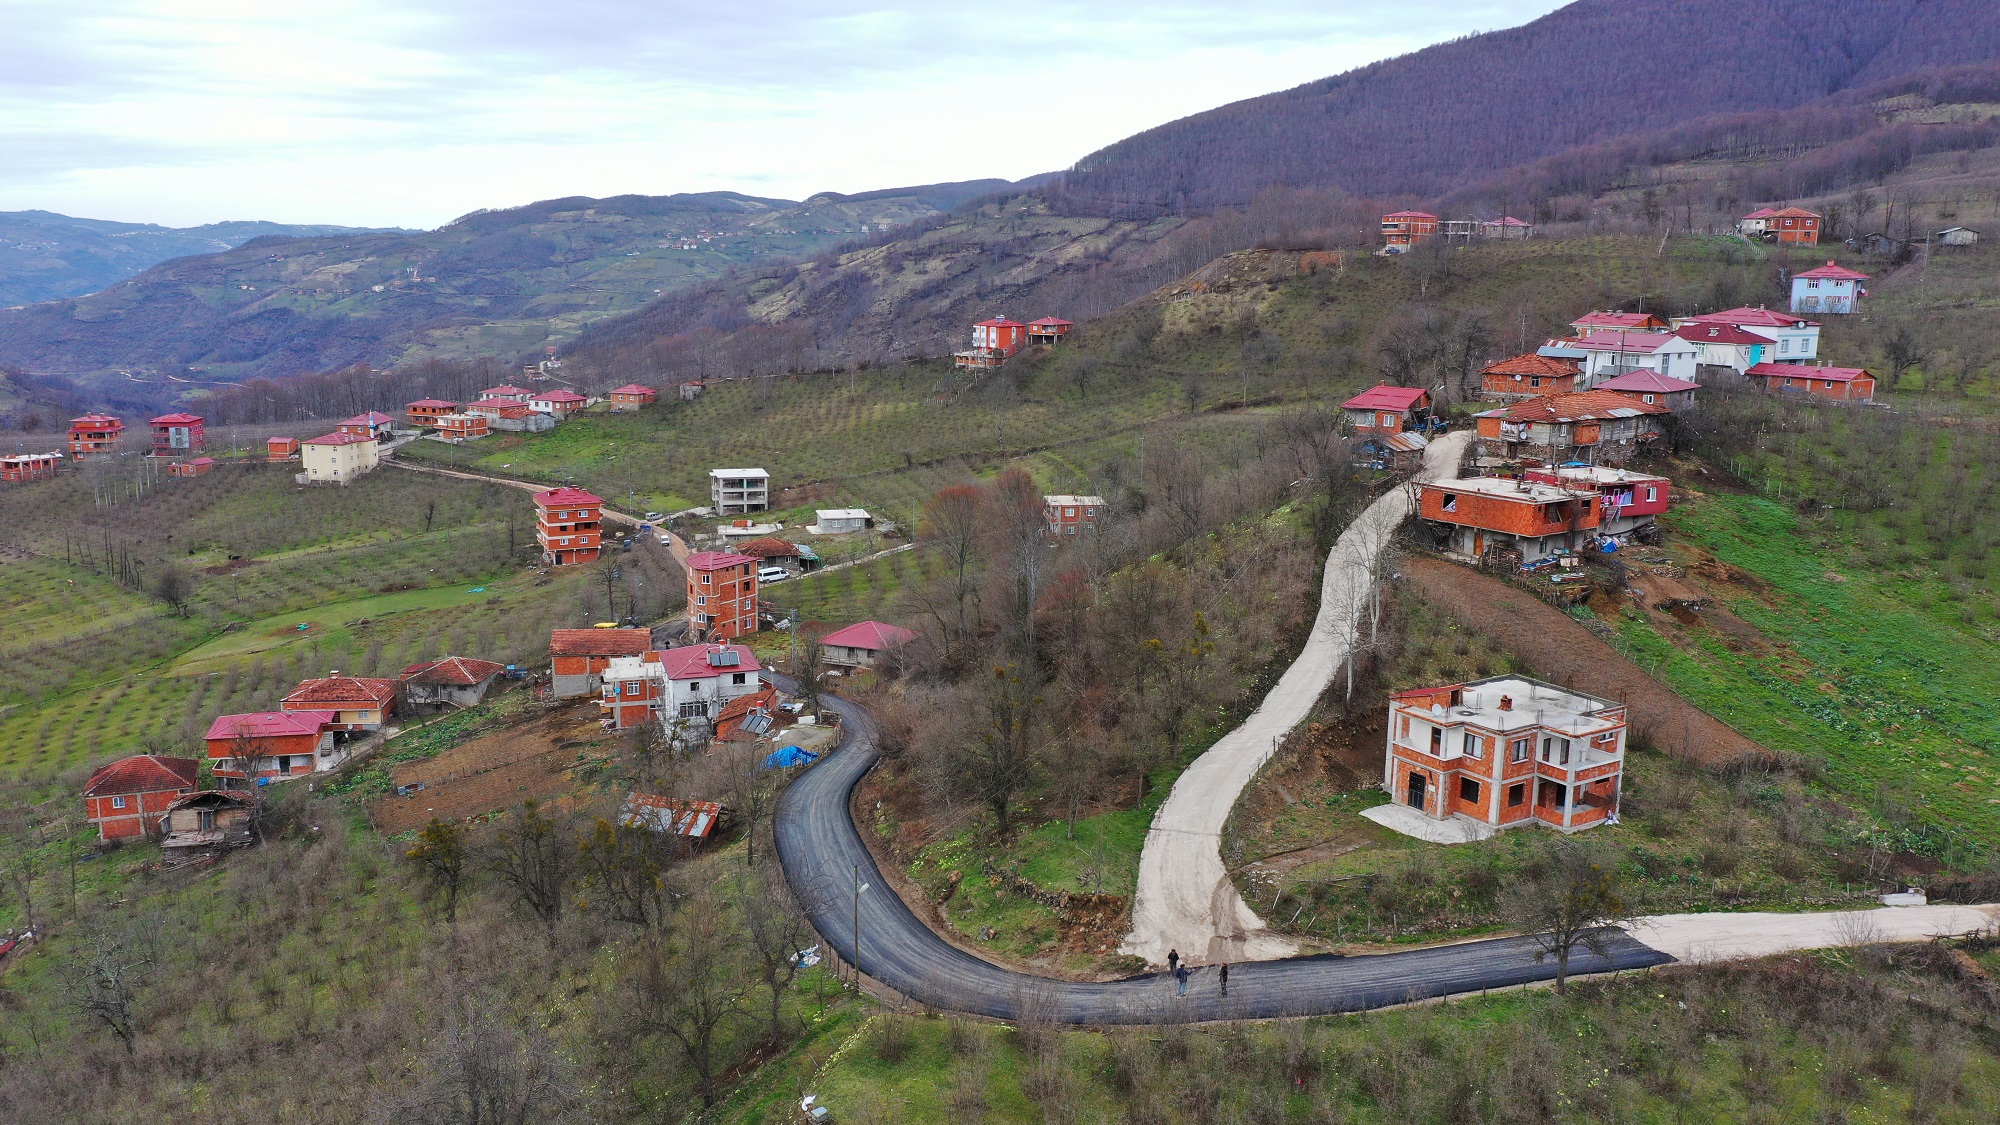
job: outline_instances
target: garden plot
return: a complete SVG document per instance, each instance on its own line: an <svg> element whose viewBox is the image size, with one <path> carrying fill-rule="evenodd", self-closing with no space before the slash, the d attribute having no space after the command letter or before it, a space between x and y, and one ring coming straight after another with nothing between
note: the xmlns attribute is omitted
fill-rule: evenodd
<svg viewBox="0 0 2000 1125"><path fill-rule="evenodd" d="M600 762L614 752L617 739L600 728L595 706L576 705L557 709L541 717L467 741L429 759L395 765L390 775L401 796L393 792L369 803L369 813L379 831L392 836L419 828L433 818L450 821L506 809L530 798L544 799L568 793L577 785L571 771Z"/></svg>

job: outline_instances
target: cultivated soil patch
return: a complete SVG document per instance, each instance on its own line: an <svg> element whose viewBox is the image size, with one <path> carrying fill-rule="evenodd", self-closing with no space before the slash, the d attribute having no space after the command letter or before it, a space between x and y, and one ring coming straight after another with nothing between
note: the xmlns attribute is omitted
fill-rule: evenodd
<svg viewBox="0 0 2000 1125"><path fill-rule="evenodd" d="M544 799L568 792L575 785L570 771L609 755L613 741L600 729L594 709L564 708L513 727L474 738L426 760L397 764L390 769L394 786L408 790L407 795L388 794L369 803L370 814L378 830L389 836L421 827L434 817L447 821L476 816L513 806L528 798Z"/></svg>
<svg viewBox="0 0 2000 1125"><path fill-rule="evenodd" d="M1687 754L1704 763L1724 763L1746 756L1768 756L1764 748L1682 698L1562 612L1501 580L1433 558L1411 555L1403 568L1421 594L1488 636L1542 674L1583 692L1628 703L1634 732L1646 743L1669 753Z"/></svg>

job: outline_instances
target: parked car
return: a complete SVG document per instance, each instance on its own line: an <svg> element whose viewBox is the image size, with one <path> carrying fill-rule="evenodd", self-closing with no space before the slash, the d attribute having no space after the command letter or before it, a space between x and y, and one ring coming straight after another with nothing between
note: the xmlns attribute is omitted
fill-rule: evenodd
<svg viewBox="0 0 2000 1125"><path fill-rule="evenodd" d="M664 514L659 512L652 512L648 511L644 516L645 521L649 523L658 523L666 518Z"/></svg>
<svg viewBox="0 0 2000 1125"><path fill-rule="evenodd" d="M773 566L759 568L757 577L760 584L767 584L787 580L794 576L783 567Z"/></svg>

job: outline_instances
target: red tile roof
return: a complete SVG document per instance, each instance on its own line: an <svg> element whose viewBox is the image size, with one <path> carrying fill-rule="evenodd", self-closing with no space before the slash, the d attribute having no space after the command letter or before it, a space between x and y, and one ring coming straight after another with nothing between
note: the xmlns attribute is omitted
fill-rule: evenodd
<svg viewBox="0 0 2000 1125"><path fill-rule="evenodd" d="M204 736L205 740L223 741L243 737L271 737L316 734L325 726L335 721L336 712L328 710L304 710L297 711L261 712L217 716Z"/></svg>
<svg viewBox="0 0 2000 1125"><path fill-rule="evenodd" d="M1650 314L1609 311L1594 311L1572 322L1572 326L1580 330L1588 328L1618 328L1635 329L1663 323Z"/></svg>
<svg viewBox="0 0 2000 1125"><path fill-rule="evenodd" d="M1677 337L1667 332L1639 332L1615 330L1597 332L1570 345L1578 350L1641 353L1650 353L1674 341Z"/></svg>
<svg viewBox="0 0 2000 1125"><path fill-rule="evenodd" d="M1532 224L1511 216L1505 216L1500 219L1487 221L1484 225L1491 226L1516 227L1528 227Z"/></svg>
<svg viewBox="0 0 2000 1125"><path fill-rule="evenodd" d="M697 552L688 557L687 565L690 570L704 571L717 570L748 563L756 563L756 559L744 554L722 551Z"/></svg>
<svg viewBox="0 0 2000 1125"><path fill-rule="evenodd" d="M99 413L93 413L71 419L72 424L83 423L99 424L108 422L122 424L122 419Z"/></svg>
<svg viewBox="0 0 2000 1125"><path fill-rule="evenodd" d="M977 322L975 327L1026 327L1023 323L1014 321L1009 318L1003 316Z"/></svg>
<svg viewBox="0 0 2000 1125"><path fill-rule="evenodd" d="M1055 317L1043 317L1029 323L1031 327L1040 326L1073 326L1073 322Z"/></svg>
<svg viewBox="0 0 2000 1125"><path fill-rule="evenodd" d="M195 759L150 755L134 755L106 765L93 772L83 788L82 795L87 797L148 792L196 787L199 764Z"/></svg>
<svg viewBox="0 0 2000 1125"><path fill-rule="evenodd" d="M1689 322L1728 324L1738 326L1782 327L1786 328L1814 326L1814 323L1792 314L1775 312L1764 308L1740 307L1711 314L1705 314L1687 318Z"/></svg>
<svg viewBox="0 0 2000 1125"><path fill-rule="evenodd" d="M760 709L768 714L773 710L777 693L775 687L766 687L759 691L729 700L716 717L714 738L722 740L728 740L740 734L742 723L752 709Z"/></svg>
<svg viewBox="0 0 2000 1125"><path fill-rule="evenodd" d="M485 389L480 392L482 396L497 397L519 395L531 395L535 393L530 389L511 385L503 385Z"/></svg>
<svg viewBox="0 0 2000 1125"><path fill-rule="evenodd" d="M534 401L561 402L588 402L586 397L568 389L559 389L554 391L534 395Z"/></svg>
<svg viewBox="0 0 2000 1125"><path fill-rule="evenodd" d="M397 679L340 676L303 680L292 693L281 699L281 704L316 704L327 705L351 703L364 703L370 706L379 706L394 698L401 686Z"/></svg>
<svg viewBox="0 0 2000 1125"><path fill-rule="evenodd" d="M1637 370L1598 383L1591 389L1632 393L1676 393L1699 389L1699 384L1675 378L1648 370Z"/></svg>
<svg viewBox="0 0 2000 1125"><path fill-rule="evenodd" d="M1865 369L1783 363L1763 362L1747 368L1746 375L1760 377L1786 377L1843 382L1849 382L1862 378L1874 379L1873 375Z"/></svg>
<svg viewBox="0 0 2000 1125"><path fill-rule="evenodd" d="M585 490L571 486L562 486L557 488L535 493L532 497L533 502L539 507L567 507L600 505L604 503L603 499Z"/></svg>
<svg viewBox="0 0 2000 1125"><path fill-rule="evenodd" d="M505 671L505 666L491 661L453 656L426 664L415 665L405 669L401 677L406 682L462 686L474 686L484 682Z"/></svg>
<svg viewBox="0 0 2000 1125"><path fill-rule="evenodd" d="M1606 391L1590 390L1573 393L1539 397L1508 408L1503 416L1506 421L1520 423L1585 421L1645 414L1672 413L1662 406L1640 402L1623 395Z"/></svg>
<svg viewBox="0 0 2000 1125"><path fill-rule="evenodd" d="M1794 277L1841 280L1867 280L1872 276L1840 266L1830 259L1825 266L1798 273Z"/></svg>
<svg viewBox="0 0 2000 1125"><path fill-rule="evenodd" d="M762 671L754 653L745 646L737 645L703 644L659 651L657 655L667 679L680 680L709 678L726 673ZM710 664L710 655L733 651L739 663L727 665Z"/></svg>
<svg viewBox="0 0 2000 1125"><path fill-rule="evenodd" d="M1411 409L1426 397L1428 392L1421 388L1412 388L1387 385L1377 385L1353 397L1342 404L1343 409L1386 409L1400 411Z"/></svg>
<svg viewBox="0 0 2000 1125"><path fill-rule="evenodd" d="M185 413L172 413L150 419L149 425L160 426L199 424L203 422L203 417Z"/></svg>
<svg viewBox="0 0 2000 1125"><path fill-rule="evenodd" d="M407 409L426 408L444 408L455 409L459 404L451 401L427 398L407 403Z"/></svg>
<svg viewBox="0 0 2000 1125"><path fill-rule="evenodd" d="M371 440L360 435L341 432L336 432L305 440L302 444L308 445L331 446L339 446L366 442Z"/></svg>
<svg viewBox="0 0 2000 1125"><path fill-rule="evenodd" d="M1751 219L1769 218L1777 216L1780 212L1768 207L1763 207L1741 217L1746 220Z"/></svg>
<svg viewBox="0 0 2000 1125"><path fill-rule="evenodd" d="M870 620L848 626L823 637L820 642L825 645L859 648L875 651L883 651L916 639L919 634L912 630L898 626Z"/></svg>
<svg viewBox="0 0 2000 1125"><path fill-rule="evenodd" d="M553 656L640 656L651 648L651 630L635 628L601 629L585 628L581 629L557 629L552 631L550 649Z"/></svg>
<svg viewBox="0 0 2000 1125"><path fill-rule="evenodd" d="M1544 356L1534 353L1528 353L1490 364L1482 370L1482 374L1549 376L1573 376L1579 373L1575 360Z"/></svg>
<svg viewBox="0 0 2000 1125"><path fill-rule="evenodd" d="M1772 343L1770 338L1745 331L1732 325L1720 323L1701 323L1689 322L1674 330L1674 335L1694 343L1710 343L1732 345L1751 345Z"/></svg>
<svg viewBox="0 0 2000 1125"><path fill-rule="evenodd" d="M340 425L379 425L393 422L392 417L377 411L371 411L346 419Z"/></svg>
<svg viewBox="0 0 2000 1125"><path fill-rule="evenodd" d="M608 394L619 395L657 395L657 391L653 388L635 384L629 384L612 390Z"/></svg>
<svg viewBox="0 0 2000 1125"><path fill-rule="evenodd" d="M1388 213L1382 217L1386 219L1411 218L1418 219L1427 219L1436 220L1438 216L1426 212L1411 210Z"/></svg>

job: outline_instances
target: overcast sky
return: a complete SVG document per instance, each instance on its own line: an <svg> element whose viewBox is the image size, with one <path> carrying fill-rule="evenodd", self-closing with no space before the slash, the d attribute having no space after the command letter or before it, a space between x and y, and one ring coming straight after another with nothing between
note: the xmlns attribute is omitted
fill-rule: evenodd
<svg viewBox="0 0 2000 1125"><path fill-rule="evenodd" d="M278 0L0 0L0 210L39 208L82 216L185 225L230 218L432 227L467 211L559 196L721 190L781 197L1052 171L1130 133L1226 102L1280 89L1463 34L1520 24L1560 6L1555 0L1306 0L980 4L889 0L704 0Z"/></svg>

